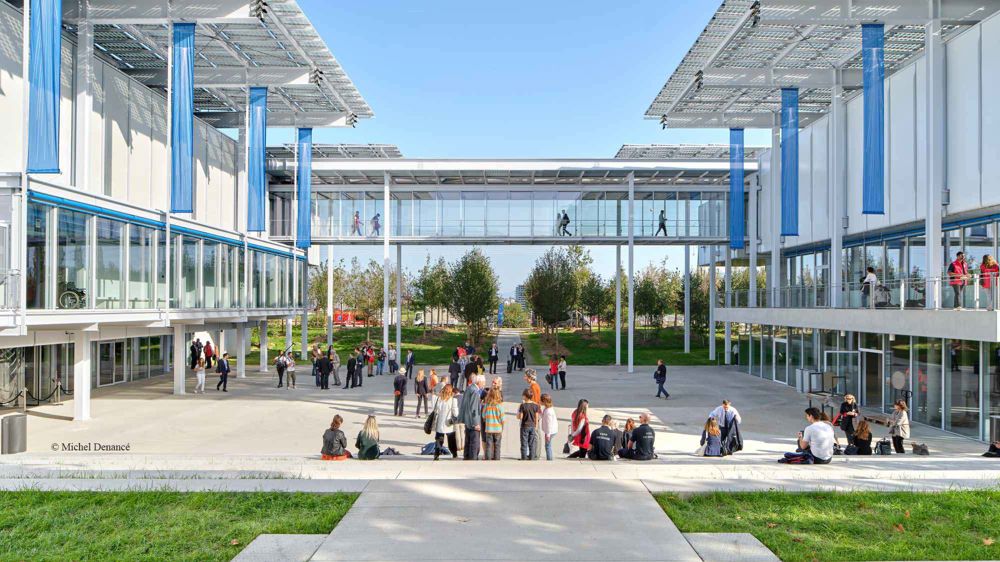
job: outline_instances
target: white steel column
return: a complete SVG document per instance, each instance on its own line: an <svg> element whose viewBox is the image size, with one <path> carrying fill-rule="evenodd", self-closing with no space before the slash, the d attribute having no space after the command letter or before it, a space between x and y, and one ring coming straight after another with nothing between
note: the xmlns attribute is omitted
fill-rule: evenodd
<svg viewBox="0 0 1000 562"><path fill-rule="evenodd" d="M690 246L684 245L684 276L683 280L684 290L684 353L690 353L691 320L690 293L691 285L690 262Z"/></svg>
<svg viewBox="0 0 1000 562"><path fill-rule="evenodd" d="M300 285L302 304L301 331L301 351L300 358L304 361L310 359L309 350L309 337L308 333L309 325L309 310L310 306L309 293L309 258L307 249L305 259L307 260L301 265L295 265L301 268L303 278Z"/></svg>
<svg viewBox="0 0 1000 562"><path fill-rule="evenodd" d="M334 254L333 245L327 246L327 339L327 348L333 345L334 313L334 269L333 260Z"/></svg>
<svg viewBox="0 0 1000 562"><path fill-rule="evenodd" d="M616 253L615 284L615 364L618 366L622 365L621 360L621 274L622 270L621 261L621 244L615 245Z"/></svg>
<svg viewBox="0 0 1000 562"><path fill-rule="evenodd" d="M384 172L383 201L383 219L382 223L383 229L383 307L382 330L382 346L387 348L389 339L389 326L391 306L389 284L390 286L389 229L389 198L390 194L389 189L390 175Z"/></svg>
<svg viewBox="0 0 1000 562"><path fill-rule="evenodd" d="M285 319L285 323L286 333L284 351L287 353L292 354L292 349L294 345L294 319L290 317Z"/></svg>
<svg viewBox="0 0 1000 562"><path fill-rule="evenodd" d="M634 173L630 172L628 176L629 199L628 204L628 278L627 282L628 290L628 373L634 372L634 331L635 323L634 318L635 314L634 309Z"/></svg>
<svg viewBox="0 0 1000 562"><path fill-rule="evenodd" d="M258 322L260 353L260 357L259 372L264 373L268 373L268 319L263 320Z"/></svg>
<svg viewBox="0 0 1000 562"><path fill-rule="evenodd" d="M397 275L395 292L396 302L396 325L395 344L398 358L402 352L401 343L402 309L401 301L402 285L402 245L396 244L396 271ZM426 318L423 320L426 322Z"/></svg>
<svg viewBox="0 0 1000 562"><path fill-rule="evenodd" d="M91 188L89 179L90 173L91 141L90 137L91 129L93 101L92 89L93 75L93 26L88 17L89 0L79 0L78 5L80 11L77 29L76 62L76 87L75 96L76 130L74 166L75 177L74 184L78 190L89 192Z"/></svg>
<svg viewBox="0 0 1000 562"><path fill-rule="evenodd" d="M946 146L945 137L947 115L945 107L945 54L940 15L940 2L931 2L935 19L925 26L925 51L927 79L926 106L927 145L926 172L928 183L925 205L925 240L927 259L927 280L941 279L943 262L942 239L942 196L945 185ZM926 287L926 308L935 309L941 306L941 283L928 282L931 286Z"/></svg>
<svg viewBox="0 0 1000 562"><path fill-rule="evenodd" d="M713 362L716 358L716 336L715 311L717 298L716 283L716 246L713 245L708 247L710 256L709 265L709 305L708 338L709 360Z"/></svg>
<svg viewBox="0 0 1000 562"><path fill-rule="evenodd" d="M760 183L760 172L758 171L754 176L750 186L749 195L749 211L748 224L749 236L748 249L749 253L748 272L749 289L748 300L748 307L758 307L757 296L758 288L757 279L759 232L758 211Z"/></svg>
<svg viewBox="0 0 1000 562"><path fill-rule="evenodd" d="M91 387L92 371L91 362L92 348L90 334L85 331L78 331L73 334L74 353L73 384L74 421L85 421L91 419Z"/></svg>
<svg viewBox="0 0 1000 562"><path fill-rule="evenodd" d="M770 235L771 257L767 273L768 301L768 307L780 307L781 303L780 293L781 287L781 214L782 210L781 189L781 136L780 121L777 114L775 114L776 123L772 130L772 142L770 171L771 175L770 195L771 221Z"/></svg>
<svg viewBox="0 0 1000 562"><path fill-rule="evenodd" d="M248 334L249 329L245 323L238 323L236 329L236 368L237 378L245 378L247 370L246 359L247 352Z"/></svg>
<svg viewBox="0 0 1000 562"><path fill-rule="evenodd" d="M727 245L725 249L724 257L725 261L724 276L724 302L726 308L731 308L734 304L731 296L732 284L732 266L731 268L732 253L731 248ZM724 321L724 364L728 365L731 364L731 321Z"/></svg>
<svg viewBox="0 0 1000 562"><path fill-rule="evenodd" d="M829 268L829 281L830 289L828 297L830 306L836 308L841 306L843 297L842 270L844 223L847 196L846 121L846 111L843 88L839 85L832 89L832 95L829 142L830 180L831 192L830 210L831 246Z"/></svg>
<svg viewBox="0 0 1000 562"><path fill-rule="evenodd" d="M188 361L185 326L181 324L172 325L173 331L173 394L178 395L185 395L185 390L186 374Z"/></svg>

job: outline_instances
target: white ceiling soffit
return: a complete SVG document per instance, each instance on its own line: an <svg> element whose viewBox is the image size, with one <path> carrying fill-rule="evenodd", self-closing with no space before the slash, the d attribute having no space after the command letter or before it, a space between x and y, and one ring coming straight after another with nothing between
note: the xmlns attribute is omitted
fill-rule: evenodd
<svg viewBox="0 0 1000 562"><path fill-rule="evenodd" d="M117 0L90 0L90 20L94 25L95 51L150 87L165 91L169 41L168 21L191 21L196 22L195 113L210 122L233 123L233 118L211 119L213 113L241 113L245 111L248 86L268 86L268 115L288 112L312 114L327 112L345 115L344 125L353 125L357 119L374 117L372 111L295 0L266 0L262 13L254 0L163 0L150 0L140 3ZM67 2L63 22L69 30L76 32L76 2ZM321 119L309 118L302 121L322 123ZM281 122L296 121L282 116Z"/></svg>
<svg viewBox="0 0 1000 562"><path fill-rule="evenodd" d="M804 126L828 112L833 85L840 84L849 92L861 86L861 23L882 22L886 27L885 53L887 74L913 59L924 47L924 24L928 21L929 2L920 0L759 0L728 0L722 4L645 113L645 118L661 120L668 127L726 127L769 128L777 124L775 115L780 109L780 88L796 86L800 89L800 121ZM1000 0L940 0L946 38L1000 10Z"/></svg>
<svg viewBox="0 0 1000 562"><path fill-rule="evenodd" d="M730 146L726 144L709 144L705 145L689 144L625 144L618 150L615 159L640 159L663 160L681 159L688 160L728 160L730 156ZM744 150L744 156L746 160L753 160L767 148L759 147L752 147L746 146Z"/></svg>

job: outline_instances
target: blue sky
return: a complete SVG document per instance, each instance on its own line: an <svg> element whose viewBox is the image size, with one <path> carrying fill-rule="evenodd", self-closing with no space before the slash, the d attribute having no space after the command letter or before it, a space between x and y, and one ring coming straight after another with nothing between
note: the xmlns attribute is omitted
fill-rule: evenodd
<svg viewBox="0 0 1000 562"><path fill-rule="evenodd" d="M395 0L371 2L331 2L327 0L298 0L300 4L377 116L361 121L356 129L317 130L316 142L396 143L406 157L581 158L610 157L625 143L728 143L727 130L662 130L656 120L644 120L644 112L718 7L718 0L602 2L592 1L422 2ZM511 293L544 248L492 247L487 250L500 274L503 293ZM413 269L423 262L428 251L452 258L462 253L460 248L424 248L404 251L404 267ZM667 255L674 266L681 266L682 254L678 249L637 248L636 261L643 266ZM594 248L597 269L610 273L614 266L614 248ZM380 248L339 252L343 256L381 257ZM748 144L767 144L767 131L748 131ZM291 131L269 132L269 143L290 141Z"/></svg>

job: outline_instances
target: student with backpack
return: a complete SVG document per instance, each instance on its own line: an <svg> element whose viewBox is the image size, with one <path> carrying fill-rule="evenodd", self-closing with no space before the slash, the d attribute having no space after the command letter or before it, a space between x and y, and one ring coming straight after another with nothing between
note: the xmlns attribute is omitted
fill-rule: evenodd
<svg viewBox="0 0 1000 562"><path fill-rule="evenodd" d="M283 382L284 376L287 366L287 362L284 350L279 355L275 360L274 363L277 372L278 382L277 387L280 388L283 386Z"/></svg>

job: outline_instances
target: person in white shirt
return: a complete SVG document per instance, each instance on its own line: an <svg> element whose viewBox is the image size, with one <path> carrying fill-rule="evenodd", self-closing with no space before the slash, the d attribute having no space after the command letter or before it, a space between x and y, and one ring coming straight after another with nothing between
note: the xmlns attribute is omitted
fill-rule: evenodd
<svg viewBox="0 0 1000 562"><path fill-rule="evenodd" d="M197 393L204 393L205 379L205 370L206 370L204 358L198 358L195 368L195 372L197 379L197 383L194 392Z"/></svg>
<svg viewBox="0 0 1000 562"><path fill-rule="evenodd" d="M879 283L873 267L867 267L866 274L863 279L861 288L862 292L863 307L867 308L875 289Z"/></svg>
<svg viewBox="0 0 1000 562"><path fill-rule="evenodd" d="M548 394L542 394L540 399L543 407L541 422L541 429L544 439L546 458L547 461L553 461L553 454L552 443L558 431L558 420L551 396Z"/></svg>
<svg viewBox="0 0 1000 562"><path fill-rule="evenodd" d="M446 438L448 449L453 458L457 458L458 451L455 432L459 414L458 400L454 396L454 388L448 383L442 390L432 409L435 413L435 439L434 460L439 460Z"/></svg>
<svg viewBox="0 0 1000 562"><path fill-rule="evenodd" d="M727 400L723 400L720 406L717 407L711 412L709 417L715 418L719 424L720 428L730 424L734 421L738 424L742 423L741 417L737 409Z"/></svg>
<svg viewBox="0 0 1000 562"><path fill-rule="evenodd" d="M831 424L821 420L821 414L817 408L811 407L805 410L805 417L809 424L799 435L798 442L800 452L790 453L785 453L784 457L778 462L800 464L827 464L832 460L835 440L834 428Z"/></svg>

